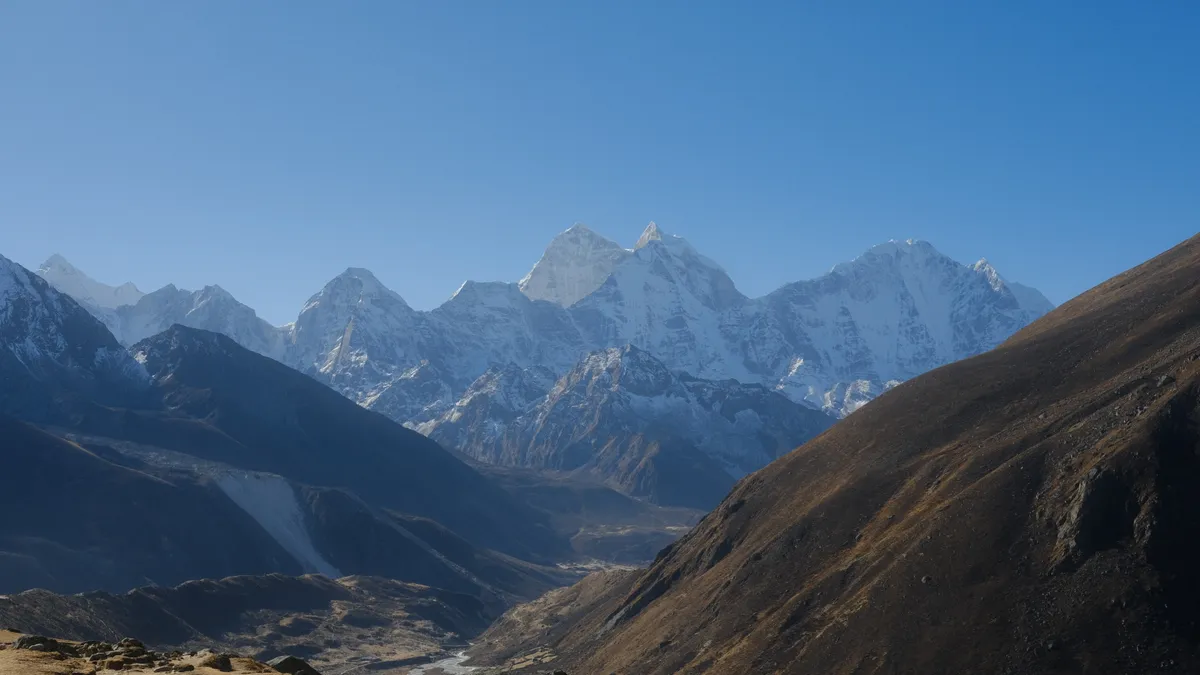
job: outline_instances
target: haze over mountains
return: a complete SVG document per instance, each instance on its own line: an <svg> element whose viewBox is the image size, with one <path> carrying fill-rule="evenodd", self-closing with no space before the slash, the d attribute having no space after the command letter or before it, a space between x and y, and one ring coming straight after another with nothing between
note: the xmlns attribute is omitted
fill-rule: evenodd
<svg viewBox="0 0 1200 675"><path fill-rule="evenodd" d="M970 266L955 262L922 241L887 242L813 280L791 283L761 298L746 298L717 263L652 223L629 250L577 224L554 239L526 277L517 283L468 281L443 305L427 312L414 310L366 269L349 268L310 298L291 325L272 327L216 285L192 292L169 286L112 308L93 300L113 295L58 257L42 268L43 277L87 306L127 346L179 324L226 334L243 346L313 376L363 406L426 432L482 460L591 473L639 496L661 499L653 464L678 455L712 496L722 494L732 481L823 430L830 422L800 407L842 417L894 385L937 366L989 349L1053 307L1038 291L1007 281L983 259ZM639 365L706 382L710 402L745 401L749 386L763 390L745 410L717 409L697 428L697 412L661 396L645 404L670 419L654 428L613 419L614 408L602 408L600 425L621 431L585 453L606 454L610 461L515 449L541 442L512 426L536 424L539 439L581 437L580 415L563 415L562 382L608 349L637 349ZM764 421L784 410L812 422L791 426L792 435L763 429ZM716 443L723 418L744 437L765 433L771 442ZM505 403L480 407L479 391L504 389ZM679 495L666 503L696 505L693 496ZM481 449L503 435L504 452ZM470 429L462 429L463 411L471 409ZM792 407L768 395L768 391L790 400ZM547 406L558 406L558 415L543 414ZM599 388L587 385L592 402Z"/></svg>

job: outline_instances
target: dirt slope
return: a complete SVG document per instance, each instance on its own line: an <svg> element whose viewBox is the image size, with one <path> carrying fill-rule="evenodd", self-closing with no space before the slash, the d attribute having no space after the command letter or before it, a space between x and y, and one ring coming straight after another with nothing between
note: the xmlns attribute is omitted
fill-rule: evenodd
<svg viewBox="0 0 1200 675"><path fill-rule="evenodd" d="M523 641L524 652L547 646L558 656L554 664L571 673L775 673L850 674L1200 672L1200 332L1200 238L1194 238L1053 311L992 352L933 371L894 389L788 456L746 479L694 531L671 547L625 591L619 583L593 601L568 630ZM501 642L503 621L487 639Z"/></svg>

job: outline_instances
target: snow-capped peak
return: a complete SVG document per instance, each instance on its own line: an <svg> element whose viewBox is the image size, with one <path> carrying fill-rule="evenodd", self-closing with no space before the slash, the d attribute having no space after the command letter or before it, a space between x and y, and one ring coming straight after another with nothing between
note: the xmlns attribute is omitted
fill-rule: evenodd
<svg viewBox="0 0 1200 675"><path fill-rule="evenodd" d="M873 246L860 255L851 260L836 264L829 271L834 274L847 274L858 268L877 268L883 266L920 266L930 260L951 260L936 249L927 241L912 238L903 240L892 239Z"/></svg>
<svg viewBox="0 0 1200 675"><path fill-rule="evenodd" d="M1005 287L1004 281L995 268L988 262L986 258L982 258L970 267L972 270L981 275L988 281L990 287L994 290L998 291Z"/></svg>
<svg viewBox="0 0 1200 675"><path fill-rule="evenodd" d="M523 297L519 285L508 282L480 282L468 280L463 283L446 304L446 306L459 305L463 303L494 307L510 307L522 303L528 303L528 296Z"/></svg>
<svg viewBox="0 0 1200 675"><path fill-rule="evenodd" d="M394 291L388 288L370 271L364 268L350 267L329 283L342 282L350 282L356 284L364 295L378 296L385 295L404 302L402 297Z"/></svg>
<svg viewBox="0 0 1200 675"><path fill-rule="evenodd" d="M629 256L630 252L580 223L576 223L570 228L556 236L547 247L542 257L519 283L520 290L531 299L549 301L564 307L572 305L600 287L618 264Z"/></svg>
<svg viewBox="0 0 1200 675"><path fill-rule="evenodd" d="M972 266L972 270L986 278L990 286L995 290L1007 289L1016 299L1020 307L1025 310L1037 313L1039 315L1047 313L1054 308L1054 304L1039 291L1028 286L1007 280L990 264L986 258L982 258Z"/></svg>
<svg viewBox="0 0 1200 675"><path fill-rule="evenodd" d="M90 278L59 254L54 254L47 259L36 272L58 291L68 294L78 301L107 309L114 309L119 306L135 304L144 294L133 284L129 282L113 287Z"/></svg>
<svg viewBox="0 0 1200 675"><path fill-rule="evenodd" d="M301 313L319 304L349 307L369 303L382 303L391 308L402 308L410 311L408 305L399 294L383 285L373 273L364 268L351 267L327 282L320 292L310 298Z"/></svg>
<svg viewBox="0 0 1200 675"><path fill-rule="evenodd" d="M42 265L38 270L54 270L72 273L77 273L80 271L76 268L60 254L55 253L50 256Z"/></svg>
<svg viewBox="0 0 1200 675"><path fill-rule="evenodd" d="M8 394L14 394L23 399L31 393L22 389L21 379L31 375L52 382L68 379L96 381L105 380L125 386L145 383L145 372L119 344L105 327L78 303L20 265L0 256L0 352L15 358L15 363L0 357L0 381L14 384L6 391L0 392L0 401ZM18 373L3 372L4 365L16 365Z"/></svg>
<svg viewBox="0 0 1200 675"><path fill-rule="evenodd" d="M236 300L230 293L220 286L215 284L205 286L199 293L200 297L224 300Z"/></svg>
<svg viewBox="0 0 1200 675"><path fill-rule="evenodd" d="M357 379L370 379L370 390L375 391L399 374L396 368L412 366L407 356L409 343L418 337L414 333L414 321L418 315L399 295L386 287L367 269L351 267L331 280L305 304L292 328L287 362L302 371L310 374L317 373L333 378L346 369L365 369L371 372Z"/></svg>
<svg viewBox="0 0 1200 675"><path fill-rule="evenodd" d="M644 247L651 241L660 241L665 238L665 234L659 226L655 222L651 221L641 235L635 245L635 249L640 249Z"/></svg>
<svg viewBox="0 0 1200 675"><path fill-rule="evenodd" d="M594 238L605 241L609 241L592 230L585 224L580 222L576 222L562 233L562 235L572 235L578 237L585 237Z"/></svg>

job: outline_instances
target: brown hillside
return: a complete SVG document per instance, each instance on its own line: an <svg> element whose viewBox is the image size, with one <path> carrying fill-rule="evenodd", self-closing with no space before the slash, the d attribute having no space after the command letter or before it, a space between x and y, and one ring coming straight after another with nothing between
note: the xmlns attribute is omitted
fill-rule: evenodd
<svg viewBox="0 0 1200 675"><path fill-rule="evenodd" d="M1200 359L1200 238L1194 238L1053 311L992 352L938 369L894 389L788 456L746 479L693 532L668 549L629 589L602 595L571 628L542 639L558 656L554 664L571 673L775 673L848 674L1200 672ZM493 632L487 639L501 645L506 636Z"/></svg>

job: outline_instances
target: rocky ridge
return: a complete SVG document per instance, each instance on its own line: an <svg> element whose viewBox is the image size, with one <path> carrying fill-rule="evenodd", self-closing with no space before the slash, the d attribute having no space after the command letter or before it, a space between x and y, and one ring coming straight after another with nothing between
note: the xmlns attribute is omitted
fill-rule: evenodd
<svg viewBox="0 0 1200 675"><path fill-rule="evenodd" d="M39 635L20 635L8 645L0 644L0 651L11 650L12 659L0 654L0 673L17 673L16 668L37 668L37 672L50 674L57 672L63 675L94 675L99 672L186 673L201 675L214 672L225 673L287 673L291 675L321 675L316 669L297 657L281 656L265 664L246 657L211 650L162 652L149 649L139 640L126 637L115 643L94 640L76 641L61 640ZM12 631L2 631L11 635Z"/></svg>
<svg viewBox="0 0 1200 675"><path fill-rule="evenodd" d="M761 467L828 428L835 420L823 413L795 403L763 386L701 380L673 372L644 350L629 346L592 353L556 382L548 368L492 368L469 387L461 400L436 418L413 427L447 447L455 448L484 463L586 473L620 490L658 503L704 508L716 505L737 479Z"/></svg>

